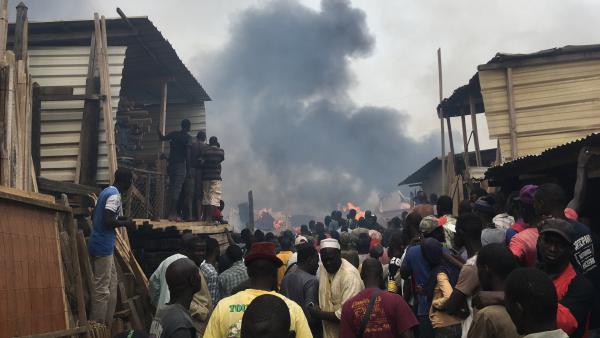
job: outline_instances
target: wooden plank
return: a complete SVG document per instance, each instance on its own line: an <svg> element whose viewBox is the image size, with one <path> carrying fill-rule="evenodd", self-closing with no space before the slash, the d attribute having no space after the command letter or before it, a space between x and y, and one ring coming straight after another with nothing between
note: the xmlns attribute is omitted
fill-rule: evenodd
<svg viewBox="0 0 600 338"><path fill-rule="evenodd" d="M80 267L77 233L77 226L72 211L65 212L65 214L71 247L71 253L73 265L73 269L75 280L75 287L77 303L77 313L79 324L87 323L87 318L83 285L83 280ZM69 207L68 200L64 193L62 196L62 202L65 207Z"/></svg>
<svg viewBox="0 0 600 338"><path fill-rule="evenodd" d="M88 186L74 183L58 181L42 177L38 177L37 179L40 190L50 192L71 194L83 196L87 196L89 194L94 194L98 195L100 193L100 189L95 186Z"/></svg>
<svg viewBox="0 0 600 338"><path fill-rule="evenodd" d="M478 127L476 117L476 107L474 98L471 94L469 97L469 110L471 118L471 122L473 133L473 138L475 147L476 161L477 166L480 167L482 166L481 154L480 151L479 140Z"/></svg>
<svg viewBox="0 0 600 338"><path fill-rule="evenodd" d="M443 116L443 111L438 113L440 121L441 150L441 190L443 194L446 189L446 162L445 139L445 135ZM437 53L438 76L438 80L439 102L441 103L443 100L443 80L442 69L441 52L441 48L438 48Z"/></svg>
<svg viewBox="0 0 600 338"><path fill-rule="evenodd" d="M25 336L15 337L16 338L54 338L69 337L79 335L88 332L88 327L87 325L85 326L80 326L80 327L63 330L50 332L41 334Z"/></svg>
<svg viewBox="0 0 600 338"><path fill-rule="evenodd" d="M446 119L448 131L448 136L450 148L451 153L454 154L455 154L455 150L453 140L453 135L451 125L451 121L450 117L447 117Z"/></svg>
<svg viewBox="0 0 600 338"><path fill-rule="evenodd" d="M161 140L160 145L160 151L156 159L156 167L161 175L157 180L156 189L156 196L158 197L157 204L157 208L156 219L160 219L165 213L165 185L166 165L165 161L161 159L161 154L163 154L165 150L165 144ZM165 135L166 131L166 118L168 95L168 84L166 81L161 84L161 101L159 117L159 128L162 135Z"/></svg>
<svg viewBox="0 0 600 338"><path fill-rule="evenodd" d="M109 169L109 182L112 183L117 166L116 150L114 130L112 111L112 98L110 94L110 78L108 68L108 62L107 51L108 47L107 42L106 21L104 16L102 16L99 23L100 25L100 34L101 56L99 65L100 71L101 87L101 94L106 96L102 105L108 151ZM98 22L98 16L95 12L95 22ZM96 28L99 24L95 24Z"/></svg>
<svg viewBox="0 0 600 338"><path fill-rule="evenodd" d="M95 285L94 280L94 276L92 267L83 231L79 230L77 232L77 238L79 257L81 258L80 262L83 273L83 279L85 282L88 297L91 297L92 291Z"/></svg>
<svg viewBox="0 0 600 338"><path fill-rule="evenodd" d="M100 106L100 102L98 96L100 92L100 76L96 65L97 59L97 53L98 45L94 34L91 40L88 69L86 80L85 97L80 136L80 144L77 161L75 179L75 183L79 183L85 185L96 185L98 161L99 144Z"/></svg>
<svg viewBox="0 0 600 338"><path fill-rule="evenodd" d="M254 218L254 212L253 193L251 189L248 193L248 198L249 214L249 218L248 229L252 232L254 232L254 227L255 223Z"/></svg>
<svg viewBox="0 0 600 338"><path fill-rule="evenodd" d="M7 11L8 4L8 0L0 0L0 64L4 65L6 61L5 58L5 54L7 42L8 24L8 9Z"/></svg>
<svg viewBox="0 0 600 338"><path fill-rule="evenodd" d="M8 165L6 169L6 176L3 177L3 185L15 187L14 156L14 143L16 140L15 132L16 124L15 90L15 70L16 66L14 63L14 54L7 52L7 60L9 64L8 68L6 100L6 122L5 137Z"/></svg>
<svg viewBox="0 0 600 338"><path fill-rule="evenodd" d="M39 200L37 201L42 201L48 203L55 203L55 199L53 195L42 194L34 192L2 186L0 186L0 192L2 192L25 198Z"/></svg>
<svg viewBox="0 0 600 338"><path fill-rule="evenodd" d="M507 68L506 71L507 100L508 102L509 125L511 148L511 159L514 159L518 157L517 135L516 126L516 116L514 98L514 91L512 77L512 68Z"/></svg>
<svg viewBox="0 0 600 338"><path fill-rule="evenodd" d="M11 167L10 163L11 147L11 138L10 134L11 130L11 116L8 101L9 73L10 67L5 66L0 69L0 144L0 185L10 186ZM4 53L0 57L4 62Z"/></svg>
<svg viewBox="0 0 600 338"><path fill-rule="evenodd" d="M71 86L46 86L44 87L40 87L40 93L39 95L44 98L47 96L58 95L73 95L75 89Z"/></svg>
<svg viewBox="0 0 600 338"><path fill-rule="evenodd" d="M31 115L31 156L33 161L33 165L36 177L40 175L41 165L41 93L41 88L37 82L32 84Z"/></svg>
<svg viewBox="0 0 600 338"><path fill-rule="evenodd" d="M14 48L16 60L27 60L28 42L28 20L27 13L28 9L23 2L20 2L16 9L15 37L14 44Z"/></svg>

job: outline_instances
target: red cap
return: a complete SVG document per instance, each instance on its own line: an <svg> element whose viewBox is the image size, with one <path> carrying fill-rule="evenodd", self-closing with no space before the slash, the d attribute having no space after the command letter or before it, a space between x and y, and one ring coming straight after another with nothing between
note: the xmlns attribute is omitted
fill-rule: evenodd
<svg viewBox="0 0 600 338"><path fill-rule="evenodd" d="M252 245L248 254L244 260L246 267L253 261L259 259L263 259L272 261L277 267L283 266L283 262L276 256L275 249L275 244L271 242L257 242Z"/></svg>

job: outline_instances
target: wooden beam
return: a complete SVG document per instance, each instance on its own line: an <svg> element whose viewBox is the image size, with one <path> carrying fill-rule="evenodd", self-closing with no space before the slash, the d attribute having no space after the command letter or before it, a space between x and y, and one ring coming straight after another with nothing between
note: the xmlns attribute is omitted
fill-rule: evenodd
<svg viewBox="0 0 600 338"><path fill-rule="evenodd" d="M45 200L23 195L24 194L18 194L13 191L6 191L7 187L0 187L0 199L10 200L14 202L21 203L29 204L48 209L52 210L61 211L65 212L70 210L70 208L67 208L59 204L53 203ZM23 191L18 189L16 190Z"/></svg>
<svg viewBox="0 0 600 338"><path fill-rule="evenodd" d="M103 102L102 107L106 136L106 143L108 150L108 162L109 182L112 184L114 178L114 174L118 168L116 149L113 118L112 107L112 100L110 88L110 78L108 68L108 58L107 51L108 47L107 42L106 21L103 15L99 20L96 12L95 15L95 28L99 27L100 39L97 40L100 44L101 55L99 64L101 84L100 88L105 100ZM96 38L98 38L98 34L96 34Z"/></svg>
<svg viewBox="0 0 600 338"><path fill-rule="evenodd" d="M254 210L253 197L253 193L251 189L248 193L248 197L249 215L249 222L248 227L251 232L255 231L254 230Z"/></svg>
<svg viewBox="0 0 600 338"><path fill-rule="evenodd" d="M98 69L96 65L98 44L95 36L92 36L90 46L90 52L88 64L88 70L86 78L85 98L82 119L82 125L80 133L80 144L76 168L75 183L92 186L96 185L99 142L100 106L99 96L100 90L100 77Z"/></svg>
<svg viewBox="0 0 600 338"><path fill-rule="evenodd" d="M156 189L156 195L158 198L156 218L160 219L165 214L165 189L166 165L165 161L161 159L161 155L165 152L165 144L161 140L160 145L160 153L157 154L156 165L157 170L160 174L160 176L157 180ZM165 80L161 85L161 102L159 120L159 128L163 136L166 132L166 120L168 96L168 84Z"/></svg>
<svg viewBox="0 0 600 338"><path fill-rule="evenodd" d="M41 92L41 88L37 82L34 82L32 88L32 95L31 138L31 156L33 161L33 165L35 172L36 177L40 176L41 166L41 154L40 150L41 146Z"/></svg>
<svg viewBox="0 0 600 338"><path fill-rule="evenodd" d="M596 50L594 51L587 51L583 52L558 55L540 56L541 57L519 59L507 61L499 63L484 64L477 67L479 71L521 67L530 66L536 66L559 63L598 60L600 59L600 51Z"/></svg>
<svg viewBox="0 0 600 338"><path fill-rule="evenodd" d="M28 9L23 2L20 2L17 7L16 19L15 28L15 39L14 48L16 60L27 60L28 42L28 22L27 13Z"/></svg>
<svg viewBox="0 0 600 338"><path fill-rule="evenodd" d="M451 121L450 117L447 117L446 119L448 131L448 136L450 147L450 149L451 153L455 154L455 150L453 142L453 137L451 125Z"/></svg>
<svg viewBox="0 0 600 338"><path fill-rule="evenodd" d="M8 9L7 11L8 4L8 0L0 0L0 65L5 65L6 63L5 55L7 42L8 36L7 38L8 32Z"/></svg>
<svg viewBox="0 0 600 338"><path fill-rule="evenodd" d="M100 189L95 186L90 186L79 184L67 182L56 181L52 180L42 177L38 177L38 185L40 190L43 191L55 193L63 193L75 195L86 196L89 194L94 194L98 195L100 193Z"/></svg>
<svg viewBox="0 0 600 338"><path fill-rule="evenodd" d="M445 142L443 114L443 111L438 113L440 121L441 143L441 163L442 167L441 188L442 194L444 194L446 187L446 163ZM438 78L439 100L440 104L443 100L443 82L442 71L441 52L441 48L438 48L437 52L438 72Z"/></svg>
<svg viewBox="0 0 600 338"><path fill-rule="evenodd" d="M76 300L77 308L78 323L87 323L87 317L85 303L83 284L83 280L81 272L79 257L77 233L78 231L76 222L71 210L64 214L67 229L69 236L71 253L71 257L73 264L73 268L75 276ZM66 195L62 194L62 202L65 207L69 207L69 203Z"/></svg>
<svg viewBox="0 0 600 338"><path fill-rule="evenodd" d="M8 97L8 89L10 81L10 66L5 66L0 69L0 185L6 186L10 186L11 170L11 159L12 139L11 134L12 128L11 124L12 120ZM0 57L0 58L4 59L4 53Z"/></svg>
<svg viewBox="0 0 600 338"><path fill-rule="evenodd" d="M467 132L465 115L463 113L461 116L462 133L463 143L463 147L464 149L463 154L465 166L465 170L468 171L469 167L469 154L468 145Z"/></svg>
<svg viewBox="0 0 600 338"><path fill-rule="evenodd" d="M482 166L482 162L480 150L478 130L477 122L476 117L476 109L475 100L473 96L469 94L469 110L470 112L474 143L475 147L476 161L477 166L480 167Z"/></svg>
<svg viewBox="0 0 600 338"><path fill-rule="evenodd" d="M516 123L516 115L514 99L514 92L512 76L512 68L506 68L507 94L508 105L509 123L510 139L511 149L511 159L514 159L518 157L518 151Z"/></svg>

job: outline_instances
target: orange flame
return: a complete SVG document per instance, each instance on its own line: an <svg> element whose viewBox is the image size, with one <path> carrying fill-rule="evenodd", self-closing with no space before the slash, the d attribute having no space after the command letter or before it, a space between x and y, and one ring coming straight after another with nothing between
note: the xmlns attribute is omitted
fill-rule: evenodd
<svg viewBox="0 0 600 338"><path fill-rule="evenodd" d="M360 219L360 218L365 216L365 212L358 206L351 202L347 202L345 206L342 206L341 211L346 212L350 212L348 211L352 209L356 210L356 220Z"/></svg>

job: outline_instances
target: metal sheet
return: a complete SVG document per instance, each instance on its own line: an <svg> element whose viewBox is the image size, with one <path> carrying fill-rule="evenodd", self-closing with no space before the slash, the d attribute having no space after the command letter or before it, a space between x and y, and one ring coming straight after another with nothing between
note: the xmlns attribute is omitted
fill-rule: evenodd
<svg viewBox="0 0 600 338"><path fill-rule="evenodd" d="M42 102L41 151L41 176L62 181L74 182L75 172L81 126L81 119L83 112L83 100ZM32 75L32 80L43 86L68 86L75 87L74 94L83 94L85 90L85 80L90 47L30 47L30 71ZM119 46L109 46L108 51L111 92L114 115L118 105L121 80L126 48ZM99 136L100 148L98 166L98 184L108 184L108 172L104 126L101 119Z"/></svg>

